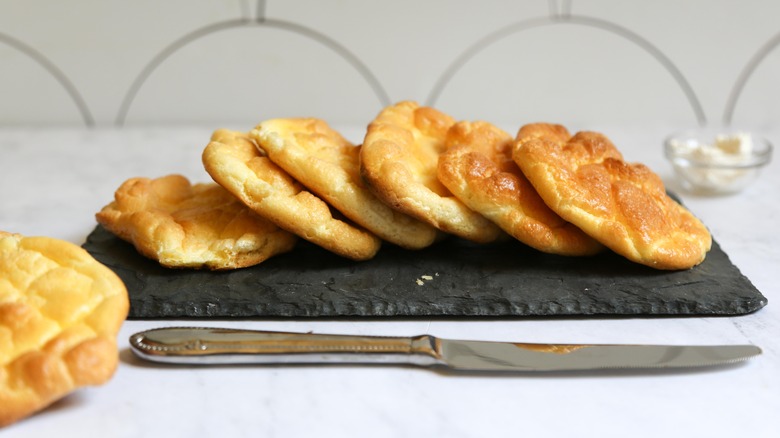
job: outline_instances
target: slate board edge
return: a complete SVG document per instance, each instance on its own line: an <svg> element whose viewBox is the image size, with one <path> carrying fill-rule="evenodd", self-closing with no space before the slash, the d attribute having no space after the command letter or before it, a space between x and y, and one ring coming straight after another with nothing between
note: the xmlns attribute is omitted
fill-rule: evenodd
<svg viewBox="0 0 780 438"><path fill-rule="evenodd" d="M579 318L596 317L604 319L633 317L638 318L652 318L673 317L677 318L692 317L732 317L749 315L756 312L766 305L766 300L756 305L740 305L734 311L714 312L708 313L691 311L667 312L655 312L651 313L642 311L630 312L568 312L504 313L491 312L479 313L449 313L445 312L415 313L381 313L377 312L370 315L363 314L339 313L303 313L265 312L261 314L235 313L219 308L208 308L202 305L197 305L184 309L177 308L161 310L151 310L146 306L137 302L131 304L131 311L127 318L133 320L186 319L194 318L199 319L274 319L278 318L287 319L409 319L435 318L454 319L464 318L493 319L545 318L550 319ZM153 312L156 316L146 316Z"/></svg>
<svg viewBox="0 0 780 438"><path fill-rule="evenodd" d="M131 300L131 310L127 319L203 318L282 318L327 319L354 318L363 319L406 318L412 319L421 318L478 318L482 319L525 318L574 318L581 317L622 318L630 317L643 318L668 317L732 317L753 314L767 305L769 300L762 296L754 300L737 300L720 311L704 311L682 306L666 311L644 307L638 307L628 311L603 310L603 306L590 308L566 309L559 306L549 306L543 305L535 306L533 311L504 310L481 312L443 311L433 312L413 312L393 310L378 311L374 309L371 313L339 310L327 311L274 311L254 312L238 309L233 305L208 304L168 305L154 305L142 300ZM158 316L144 316L151 314Z"/></svg>

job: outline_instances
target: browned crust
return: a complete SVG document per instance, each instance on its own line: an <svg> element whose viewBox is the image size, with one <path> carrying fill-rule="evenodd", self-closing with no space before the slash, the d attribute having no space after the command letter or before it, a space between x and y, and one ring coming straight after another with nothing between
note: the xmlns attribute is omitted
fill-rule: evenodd
<svg viewBox="0 0 780 438"><path fill-rule="evenodd" d="M547 124L534 124L521 128L512 157L548 206L566 220L573 223L609 248L631 260L658 269L676 270L689 268L702 262L711 246L710 232L692 213L669 197L660 178L645 165L626 163L617 148L603 134L592 132L580 132L565 141L553 132L561 133L561 127Z"/></svg>
<svg viewBox="0 0 780 438"><path fill-rule="evenodd" d="M442 185L437 176L438 157L444 150L444 141L447 131L455 122L451 117L430 107L421 107L415 102L405 101L383 109L368 128L361 151L361 173L369 187L382 201L394 208L448 233L477 242L484 243L492 241L503 235L499 227L481 215L468 208Z"/></svg>
<svg viewBox="0 0 780 438"><path fill-rule="evenodd" d="M349 142L323 120L314 118L296 118L292 119L275 119L262 122L250 134L272 161L309 189L353 221L387 241L408 249L421 249L433 243L437 235L435 228L389 207L375 196L367 187L360 175L360 147Z"/></svg>
<svg viewBox="0 0 780 438"><path fill-rule="evenodd" d="M512 158L513 137L491 123L480 122L459 122L449 130L446 141L447 151L441 155L438 166L438 179L468 207L493 221L506 232L520 241L538 250L554 254L576 256L592 255L601 251L603 246L574 225L565 221L548 207L522 173Z"/></svg>
<svg viewBox="0 0 780 438"><path fill-rule="evenodd" d="M132 243L140 253L164 266L174 268L206 268L214 270L236 269L259 264L272 256L292 250L298 238L253 212L225 189L214 183L192 184L183 176L174 174L154 179L146 178L132 178L124 182L115 193L115 201L106 206L96 215L97 221L114 234Z"/></svg>
<svg viewBox="0 0 780 438"><path fill-rule="evenodd" d="M355 260L364 260L372 258L381 246L381 240L373 234L357 226L336 218L327 203L307 190L287 173L260 152L257 146L246 134L227 130L217 130L202 155L204 166L212 178L257 213L273 222L278 226L334 253Z"/></svg>

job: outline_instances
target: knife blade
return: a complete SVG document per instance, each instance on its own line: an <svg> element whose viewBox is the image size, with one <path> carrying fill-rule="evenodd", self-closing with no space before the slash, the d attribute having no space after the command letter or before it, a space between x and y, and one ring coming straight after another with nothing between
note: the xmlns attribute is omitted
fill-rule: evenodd
<svg viewBox="0 0 780 438"><path fill-rule="evenodd" d="M553 344L519 343L447 339L426 335L411 337L362 336L264 331L201 327L166 327L139 332L130 336L130 346L134 354L145 360L164 363L205 365L224 364L284 364L329 363L358 364L376 363L391 364L408 364L429 367L439 366L462 371L519 371L523 372L588 370L612 368L656 368L716 366L745 360L761 354L761 349L753 345L663 345Z"/></svg>

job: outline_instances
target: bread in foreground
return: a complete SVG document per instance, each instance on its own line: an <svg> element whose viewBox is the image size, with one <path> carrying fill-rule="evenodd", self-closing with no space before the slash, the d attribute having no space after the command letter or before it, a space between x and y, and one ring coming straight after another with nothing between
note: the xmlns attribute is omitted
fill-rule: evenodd
<svg viewBox="0 0 780 438"><path fill-rule="evenodd" d="M711 247L711 237L709 231L692 213L668 196L660 178L645 165L625 163L620 152L606 136L595 132L580 132L571 137L561 125L538 123L523 126L519 131L513 153L514 160L548 206L564 219L572 223L615 252L635 262L658 269L671 270L688 269L702 262Z"/></svg>
<svg viewBox="0 0 780 438"><path fill-rule="evenodd" d="M183 175L174 174L154 179L140 177L127 180L117 190L113 201L96 214L96 220L108 230L134 245L140 253L170 268L205 268L213 270L234 269L258 264L278 254L290 251L298 238L253 212L225 189L214 183L191 184Z"/></svg>
<svg viewBox="0 0 780 438"><path fill-rule="evenodd" d="M125 286L115 273L97 261L83 249L69 242L47 237L27 237L0 231L0 426L5 426L35 413L80 387L104 384L112 377L118 364L117 334L128 313L129 303Z"/></svg>

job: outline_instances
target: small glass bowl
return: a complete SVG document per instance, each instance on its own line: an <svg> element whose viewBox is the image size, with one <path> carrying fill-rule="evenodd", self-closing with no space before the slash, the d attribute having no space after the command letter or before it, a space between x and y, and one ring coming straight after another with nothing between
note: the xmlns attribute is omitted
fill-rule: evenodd
<svg viewBox="0 0 780 438"><path fill-rule="evenodd" d="M671 163L682 189L693 194L714 195L735 193L741 191L757 178L762 168L770 162L772 153L772 144L766 139L753 136L743 131L702 129L682 132L671 135L664 142L665 156ZM719 142L720 137L727 139Z"/></svg>

